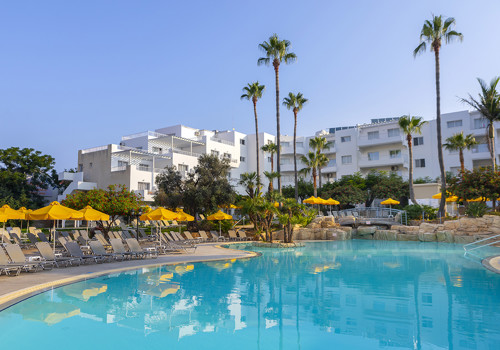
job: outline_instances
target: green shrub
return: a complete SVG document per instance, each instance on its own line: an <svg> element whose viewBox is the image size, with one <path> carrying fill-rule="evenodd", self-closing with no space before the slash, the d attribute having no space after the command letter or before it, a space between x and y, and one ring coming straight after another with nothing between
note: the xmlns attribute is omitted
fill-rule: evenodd
<svg viewBox="0 0 500 350"><path fill-rule="evenodd" d="M472 203L469 203L467 209L466 207L465 213L467 216L477 218L477 217L481 217L485 215L488 209L485 203L483 202L471 202Z"/></svg>
<svg viewBox="0 0 500 350"><path fill-rule="evenodd" d="M412 204L405 207L404 208L404 209L407 213L408 220L422 220L422 214L426 215L425 216L425 219L430 220L436 219L437 218L437 214L438 208L434 208L430 206L426 205L424 205Z"/></svg>

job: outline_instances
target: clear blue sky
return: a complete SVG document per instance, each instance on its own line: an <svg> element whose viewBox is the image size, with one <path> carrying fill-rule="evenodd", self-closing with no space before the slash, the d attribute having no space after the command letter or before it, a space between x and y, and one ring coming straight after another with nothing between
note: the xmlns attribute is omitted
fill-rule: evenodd
<svg viewBox="0 0 500 350"><path fill-rule="evenodd" d="M258 106L261 130L275 134L274 75L271 67L258 67L256 63L261 54L257 46L274 32L290 41L299 61L281 68L280 81L282 96L291 91L303 93L310 101L299 115L299 135L309 135L323 128L368 122L370 118L398 116L409 113L431 119L435 117L434 55L427 53L414 60L412 52L419 42L419 34L424 20L430 18L432 13L456 17L458 31L464 33L464 42L445 46L442 51L442 113L466 109L457 99L478 91L476 76L489 80L500 73L500 1L295 1L151 1L101 0L69 1L35 0L30 1L1 1L0 6L0 84L1 148L13 146L32 147L54 156L59 170L76 166L78 149L119 142L120 136L180 123L198 128L229 129L250 133L254 130L253 114L250 102L240 101L241 89L246 83L257 80L267 86L267 91ZM282 109L282 132L289 135L293 132L292 113Z"/></svg>

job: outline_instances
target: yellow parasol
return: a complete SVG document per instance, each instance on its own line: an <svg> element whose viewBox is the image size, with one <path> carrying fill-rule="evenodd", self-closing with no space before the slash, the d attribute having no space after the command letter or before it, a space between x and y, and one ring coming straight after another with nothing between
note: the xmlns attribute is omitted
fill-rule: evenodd
<svg viewBox="0 0 500 350"><path fill-rule="evenodd" d="M17 210L17 211L23 215L23 219L20 220L26 220L27 222L26 230L27 229L28 231L29 225L29 219L27 218L27 214L31 213L34 210L28 209L24 208L26 207L22 207ZM22 222L20 226L22 233Z"/></svg>
<svg viewBox="0 0 500 350"><path fill-rule="evenodd" d="M180 285L179 284L171 283L159 283L159 284L145 291L146 294L159 298L163 298L167 296L168 295L175 294L180 289Z"/></svg>
<svg viewBox="0 0 500 350"><path fill-rule="evenodd" d="M400 202L391 198L389 198L386 200L381 202L382 205L389 205L390 207L390 214L392 211L392 205L396 205L401 203Z"/></svg>
<svg viewBox="0 0 500 350"><path fill-rule="evenodd" d="M331 205L339 205L340 203L340 202L331 198L328 199L324 201L327 202L324 204Z"/></svg>
<svg viewBox="0 0 500 350"><path fill-rule="evenodd" d="M87 237L88 235L88 230L89 228L88 221L98 221L100 220L105 221L109 220L109 215L94 209L91 206L87 205L86 207L78 211L84 214L83 215L82 219L87 221Z"/></svg>
<svg viewBox="0 0 500 350"><path fill-rule="evenodd" d="M458 196L450 196L452 197L447 197L446 200L446 202L455 202L459 199Z"/></svg>
<svg viewBox="0 0 500 350"><path fill-rule="evenodd" d="M232 216L223 212L219 210L219 211L207 217L207 220L215 221L219 221L219 234L221 234L221 221L224 220L231 220L232 218Z"/></svg>
<svg viewBox="0 0 500 350"><path fill-rule="evenodd" d="M56 220L75 220L83 218L83 213L64 206L55 201L50 203L48 206L35 210L27 215L30 220L54 220L53 233L53 248L55 252L55 243L56 239L55 234L55 224Z"/></svg>
<svg viewBox="0 0 500 350"><path fill-rule="evenodd" d="M79 284L73 284L63 287L62 290L65 294L86 302L91 298L103 293L107 292L108 285L100 283L89 283L83 290Z"/></svg>
<svg viewBox="0 0 500 350"><path fill-rule="evenodd" d="M308 198L303 201L304 203L311 204L318 204L316 203L317 199L317 198L313 196L312 196Z"/></svg>
<svg viewBox="0 0 500 350"><path fill-rule="evenodd" d="M489 199L484 197L477 197L479 198L472 199L468 199L467 202L482 202L489 201Z"/></svg>
<svg viewBox="0 0 500 350"><path fill-rule="evenodd" d="M148 220L155 221L155 227L157 230L156 223L159 221L165 220L169 221L177 219L178 215L178 214L171 211L162 207L160 207L156 209L141 215L140 218L142 220ZM162 241L163 240L159 239L160 243L160 246L162 246Z"/></svg>
<svg viewBox="0 0 500 350"><path fill-rule="evenodd" d="M5 232L5 223L7 220L16 219L24 219L25 215L20 213L19 211L12 209L9 205L5 204L0 209L0 215L5 216L6 219L3 222L3 229ZM2 233L2 244L4 241L4 236Z"/></svg>
<svg viewBox="0 0 500 350"><path fill-rule="evenodd" d="M176 220L183 221L194 221L194 217L191 215L186 213L181 209L177 209L176 212L176 216L177 214Z"/></svg>
<svg viewBox="0 0 500 350"><path fill-rule="evenodd" d="M442 193L440 192L432 196L433 199L441 199ZM451 193L447 191L446 193L447 197L451 197L452 195Z"/></svg>

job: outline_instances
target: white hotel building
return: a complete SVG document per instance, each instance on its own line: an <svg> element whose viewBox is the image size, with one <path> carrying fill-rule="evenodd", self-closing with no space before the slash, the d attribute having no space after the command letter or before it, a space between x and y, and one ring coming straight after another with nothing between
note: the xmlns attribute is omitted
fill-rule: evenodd
<svg viewBox="0 0 500 350"><path fill-rule="evenodd" d="M152 202L156 188L155 179L167 166L174 166L184 175L196 166L198 157L202 154L214 154L230 160L230 180L239 192L244 193L238 182L242 173L256 171L255 134L246 134L235 131L213 131L191 128L180 124L155 130L122 137L121 142L78 151L78 173L60 173L59 179L73 181L60 198L60 201L75 190L88 190L94 188L105 188L111 184L122 184L143 195L145 201ZM332 128L317 132L315 136L325 136L333 145L324 152L331 161L322 170L322 183L332 181L355 172L368 173L371 169L393 171L407 179L409 162L406 140L398 125L397 118L371 119L371 124ZM485 136L486 121L476 112L460 111L442 115L442 132L443 140L457 132L472 133L480 143L470 151L465 151L465 167L470 168L490 165L490 156ZM414 154L414 178L425 177L435 178L439 176L439 167L437 153L436 120L431 120L422 128L422 134L413 136ZM292 185L294 181L293 170L293 136L282 135L281 140L281 160L282 186ZM458 172L460 166L458 152L443 150L446 171ZM297 137L297 159L309 151L309 141L313 136ZM260 151L260 171L271 171L271 158ZM275 136L265 133L259 133L260 146L275 141ZM498 160L500 149L500 124L496 124L496 155ZM298 170L305 166L298 160ZM262 175L264 184L267 188L266 178Z"/></svg>

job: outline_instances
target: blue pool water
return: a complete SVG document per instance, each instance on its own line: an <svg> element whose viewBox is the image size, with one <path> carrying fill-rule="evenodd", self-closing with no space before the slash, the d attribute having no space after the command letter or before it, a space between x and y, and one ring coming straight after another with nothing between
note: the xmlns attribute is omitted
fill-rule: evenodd
<svg viewBox="0 0 500 350"><path fill-rule="evenodd" d="M354 241L312 243L294 250L259 249L263 256L252 259L176 265L142 269L105 276L48 291L28 299L0 312L0 345L1 349L143 349L263 349L500 349L500 276L486 270L478 264L463 258L461 245L409 242Z"/></svg>

